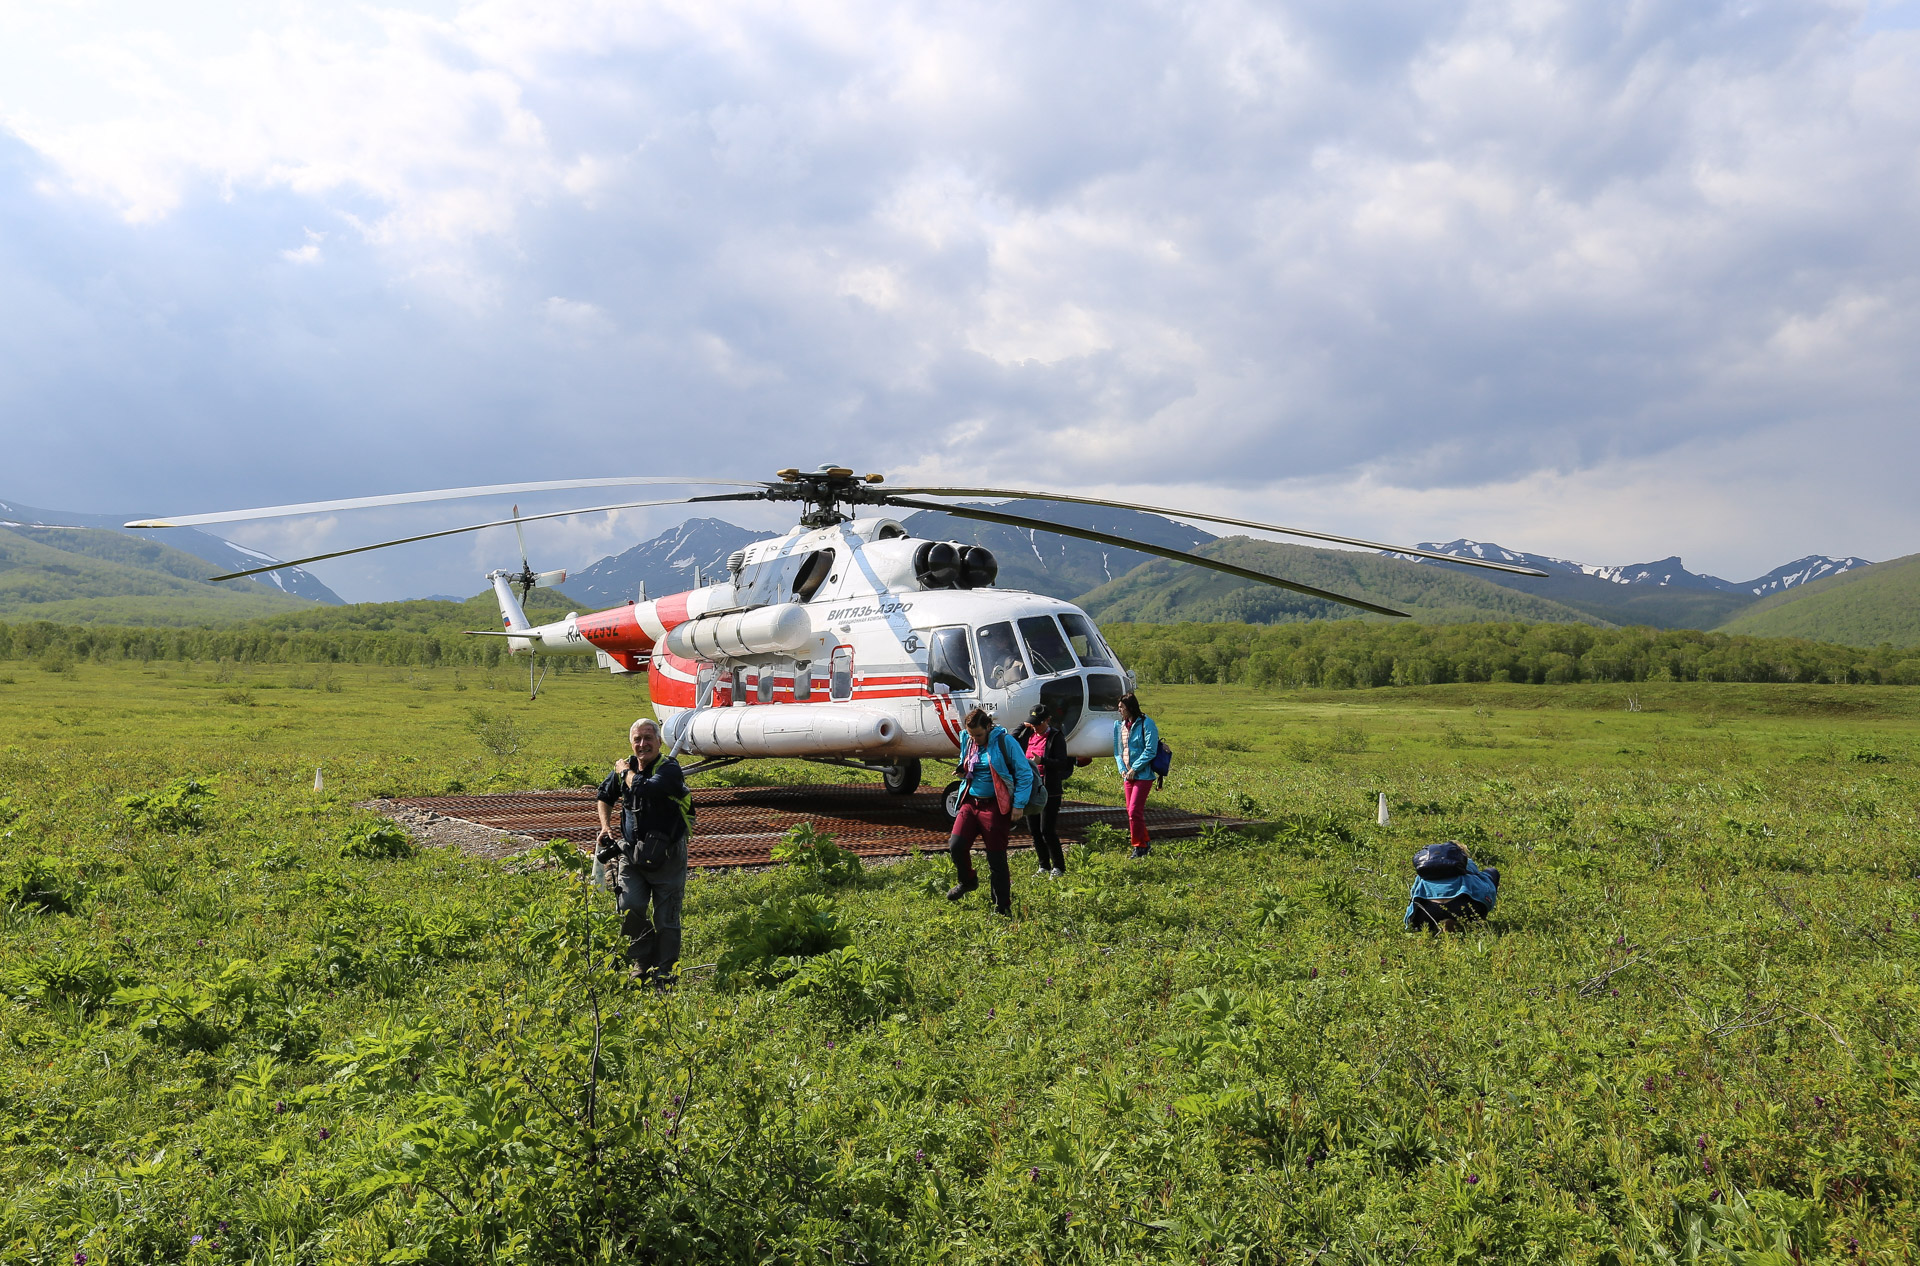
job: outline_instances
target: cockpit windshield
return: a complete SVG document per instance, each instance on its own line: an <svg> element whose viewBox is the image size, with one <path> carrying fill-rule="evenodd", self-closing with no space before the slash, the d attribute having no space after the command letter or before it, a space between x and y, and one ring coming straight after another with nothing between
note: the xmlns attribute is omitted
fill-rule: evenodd
<svg viewBox="0 0 1920 1266"><path fill-rule="evenodd" d="M1112 654L1088 618L1077 613L1063 613L1060 618L1075 654L1083 666L1093 668L1113 668L1118 667Z"/></svg>
<svg viewBox="0 0 1920 1266"><path fill-rule="evenodd" d="M977 632L980 665L986 684L994 688L1005 688L1026 679L1029 675L1010 622L999 622L983 626Z"/></svg>
<svg viewBox="0 0 1920 1266"><path fill-rule="evenodd" d="M1072 670L1074 666L1074 659L1051 616L1043 615L1023 618L1018 621L1018 627L1036 676L1048 676Z"/></svg>

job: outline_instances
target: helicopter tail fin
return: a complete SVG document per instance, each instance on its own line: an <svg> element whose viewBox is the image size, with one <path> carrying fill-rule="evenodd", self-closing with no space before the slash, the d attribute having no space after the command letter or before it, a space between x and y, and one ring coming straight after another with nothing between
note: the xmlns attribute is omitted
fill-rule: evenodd
<svg viewBox="0 0 1920 1266"><path fill-rule="evenodd" d="M500 607L503 629L509 631L525 630L532 627L519 600L513 592L509 582L512 573L501 571L488 573Z"/></svg>

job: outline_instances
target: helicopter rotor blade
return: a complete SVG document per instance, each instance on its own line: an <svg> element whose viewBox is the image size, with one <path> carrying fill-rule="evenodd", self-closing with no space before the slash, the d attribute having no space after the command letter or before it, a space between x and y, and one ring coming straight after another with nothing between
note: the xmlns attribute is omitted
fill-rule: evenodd
<svg viewBox="0 0 1920 1266"><path fill-rule="evenodd" d="M522 559L522 576L529 575L531 571L523 528L522 527L520 513L516 503L512 507L514 527L519 546Z"/></svg>
<svg viewBox="0 0 1920 1266"><path fill-rule="evenodd" d="M1361 599L1339 594L1188 552L1089 529L1060 525L1029 517L967 507L952 507L890 495L885 503L903 508L933 510L961 517L1076 537L1218 571L1252 581L1389 616L1406 617L1409 613Z"/></svg>
<svg viewBox="0 0 1920 1266"><path fill-rule="evenodd" d="M1395 554L1478 567L1534 577L1546 577L1548 573L1531 567L1474 558L1465 558L1416 548L1399 546L1329 533L1264 523L1202 512L1166 508L1058 493L979 488L909 488L894 490L904 495L975 496L1022 498L1135 510L1183 518L1188 518L1367 548Z"/></svg>
<svg viewBox="0 0 1920 1266"><path fill-rule="evenodd" d="M210 577L211 581L231 580L306 564L415 542L513 524L518 521L531 521L618 510L712 501L732 500L745 501L763 499L763 493L748 493L708 495L695 498L679 498L588 507L524 516L520 520L504 519L415 535L306 557Z"/></svg>
<svg viewBox="0 0 1920 1266"><path fill-rule="evenodd" d="M207 513L137 519L122 525L126 528L156 528L179 527L355 509L403 505L432 501L532 492L585 488L659 485L666 486L720 486L761 488L770 486L764 481L669 477L610 477L589 479L527 482L434 490Z"/></svg>

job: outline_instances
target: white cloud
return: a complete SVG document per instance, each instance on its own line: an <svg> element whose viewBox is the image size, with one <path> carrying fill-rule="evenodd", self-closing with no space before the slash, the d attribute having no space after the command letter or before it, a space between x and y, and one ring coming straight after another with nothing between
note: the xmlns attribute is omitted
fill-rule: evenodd
<svg viewBox="0 0 1920 1266"><path fill-rule="evenodd" d="M17 452L49 503L108 494L64 474L137 421L182 456L120 477L115 504L148 496L142 477L175 481L180 501L277 500L602 468L601 436L646 434L634 464L749 474L826 457L956 476L1317 507L1344 520L1348 504L1416 536L1471 535L1476 503L1520 546L1620 562L1629 533L1615 516L1566 510L1660 488L1633 512L1649 536L1783 557L1843 520L1861 554L1904 552L1918 528L1908 497L1828 461L1797 464L1803 494L1761 505L1723 485L1729 468L1769 488L1785 477L1734 460L1747 447L1814 452L1842 433L1894 466L1920 457L1908 420L1919 319L1920 36L1900 5L1655 3L1621 7L1491 0L1461 6L880 4L526 2L325 8L261 0L238 25L219 6L0 13L0 118L20 143L4 154L0 230L46 249L0 264L0 345L22 370L0 385L0 417L46 420ZM1397 505L1463 519L1457 531L1416 525ZM293 287L258 270L274 257L306 267ZM261 431L263 408L298 423Z"/></svg>

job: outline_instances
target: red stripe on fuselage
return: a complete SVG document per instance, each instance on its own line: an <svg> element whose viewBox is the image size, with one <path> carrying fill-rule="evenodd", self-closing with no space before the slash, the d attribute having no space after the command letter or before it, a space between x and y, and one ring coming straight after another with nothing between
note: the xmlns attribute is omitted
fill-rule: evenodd
<svg viewBox="0 0 1920 1266"><path fill-rule="evenodd" d="M597 648L609 652L636 656L643 655L653 648L653 640L639 624L634 614L634 606L621 607L577 617L575 623L580 635Z"/></svg>

